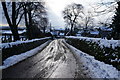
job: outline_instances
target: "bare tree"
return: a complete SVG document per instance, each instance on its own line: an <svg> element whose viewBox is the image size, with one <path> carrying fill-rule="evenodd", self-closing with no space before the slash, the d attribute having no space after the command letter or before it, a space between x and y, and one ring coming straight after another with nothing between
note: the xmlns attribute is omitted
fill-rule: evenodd
<svg viewBox="0 0 120 80"><path fill-rule="evenodd" d="M43 22L42 20L43 18L46 14L44 13L46 13L43 2L23 2L22 5L23 3L24 14L25 12L24 16L25 18L25 22L27 29L27 34L29 39L31 39L35 38L35 34L32 34L36 32L35 29L35 28L39 29L37 31L39 30L40 33L41 25ZM44 24L45 25L48 23ZM39 33L38 35L40 35Z"/></svg>
<svg viewBox="0 0 120 80"><path fill-rule="evenodd" d="M77 22L77 20L79 16L82 12L83 10L83 6L80 4L72 3L74 4L69 5L64 9L63 14L64 17L62 18L64 18L66 23L69 25L70 25L71 29L71 32L70 30L72 36L73 30Z"/></svg>
<svg viewBox="0 0 120 80"><path fill-rule="evenodd" d="M88 10L87 11L83 11L83 15L80 15L79 20L78 18L78 23L82 26L80 27L85 27L87 30L88 26L92 26L93 24L94 17L93 19L94 16L92 12Z"/></svg>
<svg viewBox="0 0 120 80"><path fill-rule="evenodd" d="M36 6L39 7L35 9L34 12L33 18L34 20L35 21L40 24L38 24L38 25L41 30L42 28L42 30L45 35L45 32L48 26L48 21L46 8L44 7L45 3L43 2L40 3Z"/></svg>
<svg viewBox="0 0 120 80"><path fill-rule="evenodd" d="M32 8L31 7L32 3L30 2L22 2L23 9L24 11L24 15L25 23L27 31L27 35L28 39L32 39L33 37L32 32L33 34L32 29L32 12L31 14Z"/></svg>
<svg viewBox="0 0 120 80"><path fill-rule="evenodd" d="M6 3L7 3L9 2L1 2L3 8L4 14L9 26L10 26L14 39L14 41L21 39L19 38L18 29L19 28L17 28L22 18L23 14L23 13L20 12L21 8L21 5L16 6L17 3L15 2L11 2L8 4L11 4L13 6L8 8L11 8L11 11L12 15L8 15L11 13L7 11L9 10L8 9ZM18 18L18 16L19 16L19 17Z"/></svg>
<svg viewBox="0 0 120 80"><path fill-rule="evenodd" d="M109 15L105 20L104 18L104 21L99 19L98 23L100 26L109 27L112 21L112 19ZM111 16L112 16L112 15L111 14Z"/></svg>
<svg viewBox="0 0 120 80"><path fill-rule="evenodd" d="M46 33L47 23L48 25L48 19L46 18L42 18L42 22L41 20L42 25L41 25L44 33Z"/></svg>

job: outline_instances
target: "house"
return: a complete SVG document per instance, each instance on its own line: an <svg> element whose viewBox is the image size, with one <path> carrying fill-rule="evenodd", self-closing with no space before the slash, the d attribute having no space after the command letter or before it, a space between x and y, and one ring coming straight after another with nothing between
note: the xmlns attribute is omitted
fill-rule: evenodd
<svg viewBox="0 0 120 80"><path fill-rule="evenodd" d="M100 27L99 30L101 38L103 38L108 37L111 32L112 32L112 28L106 27Z"/></svg>
<svg viewBox="0 0 120 80"><path fill-rule="evenodd" d="M65 30L61 28L59 29L57 29L51 30L51 34L56 37L63 37L65 34Z"/></svg>
<svg viewBox="0 0 120 80"><path fill-rule="evenodd" d="M77 36L82 36L82 33L85 31L82 30L80 31L78 31L76 35Z"/></svg>
<svg viewBox="0 0 120 80"><path fill-rule="evenodd" d="M60 32L59 35L62 39L65 35L65 33L64 32Z"/></svg>
<svg viewBox="0 0 120 80"><path fill-rule="evenodd" d="M99 31L90 31L89 37L96 37L94 38L99 37Z"/></svg>
<svg viewBox="0 0 120 80"><path fill-rule="evenodd" d="M97 29L93 29L90 28L86 29L82 29L77 32L76 36L84 36L87 37L85 36L90 37L99 37L99 31Z"/></svg>

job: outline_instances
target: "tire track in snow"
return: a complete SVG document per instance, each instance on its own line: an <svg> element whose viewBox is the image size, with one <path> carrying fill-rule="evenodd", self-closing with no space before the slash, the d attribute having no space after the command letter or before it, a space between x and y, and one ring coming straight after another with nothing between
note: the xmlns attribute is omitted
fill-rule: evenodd
<svg viewBox="0 0 120 80"><path fill-rule="evenodd" d="M6 71L5 75L8 75L5 77L10 78L77 78L78 74L77 76L78 72L77 74L78 69L78 65L76 60L69 48L67 47L63 41L63 39L56 39L58 40L53 40L47 47L40 52L34 56L25 60L18 64L10 68L5 70ZM17 74L14 74L15 73Z"/></svg>

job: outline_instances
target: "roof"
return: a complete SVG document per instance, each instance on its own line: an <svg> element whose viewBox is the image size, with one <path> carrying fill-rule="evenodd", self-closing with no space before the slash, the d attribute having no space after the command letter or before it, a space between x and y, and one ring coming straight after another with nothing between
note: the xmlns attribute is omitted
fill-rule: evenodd
<svg viewBox="0 0 120 80"><path fill-rule="evenodd" d="M58 35L58 33L56 32L49 32L53 35Z"/></svg>
<svg viewBox="0 0 120 80"><path fill-rule="evenodd" d="M90 31L90 34L94 34L98 35L99 33L99 31Z"/></svg>
<svg viewBox="0 0 120 80"><path fill-rule="evenodd" d="M61 28L57 29L59 28L55 29L55 31L64 31L66 29Z"/></svg>
<svg viewBox="0 0 120 80"><path fill-rule="evenodd" d="M77 34L80 34L84 32L85 31L78 31Z"/></svg>
<svg viewBox="0 0 120 80"><path fill-rule="evenodd" d="M64 33L61 33L58 35L63 36L64 36Z"/></svg>
<svg viewBox="0 0 120 80"><path fill-rule="evenodd" d="M106 31L112 31L112 28L106 27L100 27L101 30Z"/></svg>

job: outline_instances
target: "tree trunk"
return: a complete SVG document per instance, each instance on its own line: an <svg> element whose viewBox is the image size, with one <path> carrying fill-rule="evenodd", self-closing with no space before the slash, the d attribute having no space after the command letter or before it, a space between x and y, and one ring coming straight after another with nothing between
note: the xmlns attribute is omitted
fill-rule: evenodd
<svg viewBox="0 0 120 80"><path fill-rule="evenodd" d="M18 29L16 23L16 16L15 18L16 12L16 3L14 2L12 2L12 21L14 29L13 33L15 42L16 40L20 40L18 32Z"/></svg>
<svg viewBox="0 0 120 80"><path fill-rule="evenodd" d="M23 9L24 7L24 11L25 23L27 30L27 35L28 39L30 39L30 35L31 37L30 32L30 27L29 26L27 13L26 5L25 3Z"/></svg>
<svg viewBox="0 0 120 80"><path fill-rule="evenodd" d="M17 27L15 24L16 24L16 19L14 18L15 14L15 4L16 6L15 2L12 2L12 23L8 14L8 13L7 9L6 4L5 2L2 2L2 6L3 8L4 14L8 23L8 25L9 25L14 38L14 41L20 40Z"/></svg>
<svg viewBox="0 0 120 80"><path fill-rule="evenodd" d="M46 30L46 26L44 26L43 31L45 35L46 31L44 30Z"/></svg>
<svg viewBox="0 0 120 80"><path fill-rule="evenodd" d="M73 24L71 24L71 29L70 34L72 37L73 33Z"/></svg>
<svg viewBox="0 0 120 80"><path fill-rule="evenodd" d="M30 31L29 29L30 32L29 33L30 36L28 37L31 39L35 38L34 37L33 30L32 21L31 10L29 8L28 12L29 24Z"/></svg>
<svg viewBox="0 0 120 80"><path fill-rule="evenodd" d="M25 23L27 31L27 37L28 39L32 39L31 24L32 22L30 18L32 17L30 17L31 15L29 11L28 9L27 11L27 6L24 2L23 7L24 11ZM28 20L29 20L29 21L28 22Z"/></svg>

